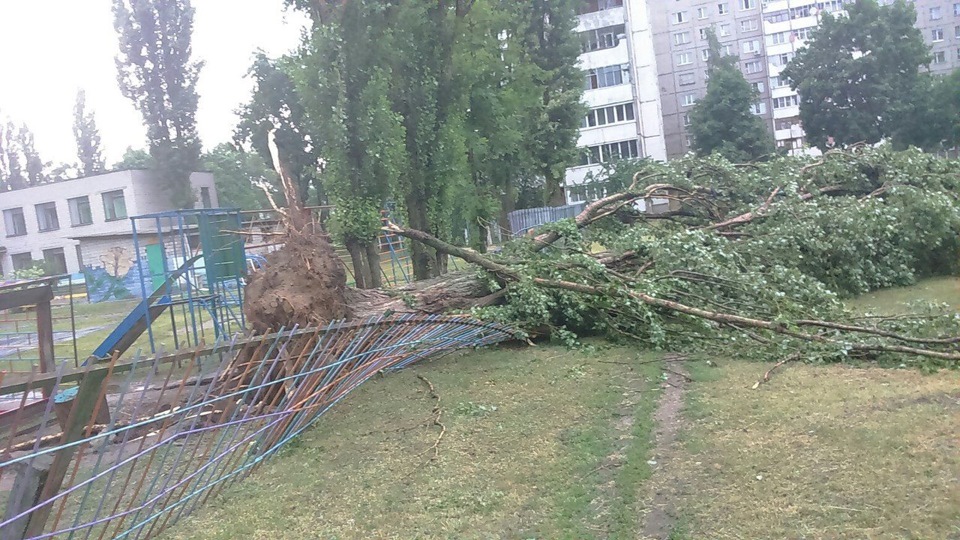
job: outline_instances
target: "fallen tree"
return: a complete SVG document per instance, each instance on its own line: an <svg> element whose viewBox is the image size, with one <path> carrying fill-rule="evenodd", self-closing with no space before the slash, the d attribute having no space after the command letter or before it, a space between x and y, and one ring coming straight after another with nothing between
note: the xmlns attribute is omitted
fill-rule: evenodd
<svg viewBox="0 0 960 540"><path fill-rule="evenodd" d="M782 158L759 164L731 164L719 158L684 159L664 164L648 162L623 163L608 172L608 196L589 204L575 220L549 224L538 236L510 242L499 255L485 255L442 241L424 232L391 225L387 230L471 263L477 268L392 290L353 290L337 275L335 308L327 311L311 299L328 293L317 288L322 279L294 292L307 301L291 302L289 289L265 287L268 278L255 274L247 290L253 306L285 305L287 319L269 318L272 326L398 312L434 313L471 310L478 317L497 320L573 343L586 333L638 341L663 349L728 349L740 354L834 362L850 356L869 359L920 358L928 365L956 365L960 359L960 330L955 315L935 306L922 306L915 316L881 317L854 320L840 299L884 287L907 285L924 276L956 273L960 255L960 165L918 152L857 148L829 153L816 161ZM268 259L275 279L340 264L336 261L318 264L287 254L287 247ZM669 211L654 215L637 211L636 202L669 201ZM302 250L302 241L325 244L326 238L292 229L296 239L289 251ZM335 257L328 248L315 251Z"/></svg>

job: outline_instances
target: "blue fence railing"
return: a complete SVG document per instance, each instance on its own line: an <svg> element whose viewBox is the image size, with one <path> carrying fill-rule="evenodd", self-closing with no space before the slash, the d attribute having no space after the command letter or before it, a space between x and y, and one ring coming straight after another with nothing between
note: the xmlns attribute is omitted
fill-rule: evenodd
<svg viewBox="0 0 960 540"><path fill-rule="evenodd" d="M57 372L0 387L0 397L22 400L18 409L0 413L0 490L6 490L6 513L0 520L3 538L153 538L229 486L248 475L363 382L379 372L400 369L425 358L445 352L494 344L517 338L511 328L466 317L403 315L329 324L323 328L294 329L219 345L208 349L113 361L78 372L68 370L65 362Z"/></svg>

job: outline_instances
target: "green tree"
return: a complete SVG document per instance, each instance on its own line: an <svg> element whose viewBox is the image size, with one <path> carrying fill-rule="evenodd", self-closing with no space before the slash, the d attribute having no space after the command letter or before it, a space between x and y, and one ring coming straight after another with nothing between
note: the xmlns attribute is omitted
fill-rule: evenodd
<svg viewBox="0 0 960 540"><path fill-rule="evenodd" d="M722 56L720 44L714 32L708 31L709 48L708 81L706 95L696 103L690 114L690 130L693 140L693 147L698 155L703 156L718 153L730 161L739 162L751 161L774 153L773 138L761 119L752 113L752 108L758 97L757 92L746 80L737 65L737 56Z"/></svg>
<svg viewBox="0 0 960 540"><path fill-rule="evenodd" d="M145 170L154 168L154 160L148 151L141 149L135 149L129 146L125 151L120 161L113 165L112 170Z"/></svg>
<svg viewBox="0 0 960 540"><path fill-rule="evenodd" d="M395 192L404 166L404 129L388 98L391 75L389 60L395 37L389 18L390 11L374 0L346 2L330 13L325 23L316 27L303 57L298 75L299 90L310 116L315 141L325 160L324 184L336 206L333 229L350 254L356 282L359 287L373 288L382 285L378 238L381 225L380 211Z"/></svg>
<svg viewBox="0 0 960 540"><path fill-rule="evenodd" d="M267 168L261 156L247 152L230 143L222 143L202 156L203 168L214 175L220 207L239 208L243 210L257 210L269 208L269 203L261 186L267 187L272 193L276 193L277 175L273 170Z"/></svg>
<svg viewBox="0 0 960 540"><path fill-rule="evenodd" d="M28 182L23 170L22 152L17 127L11 120L4 124L0 124L0 181L2 181L2 191L7 191L21 189L28 186Z"/></svg>
<svg viewBox="0 0 960 540"><path fill-rule="evenodd" d="M92 111L88 112L86 108L86 98L85 91L81 89L77 92L74 114L73 132L77 147L77 153L81 175L88 176L98 174L104 170L105 164L102 152L101 137Z"/></svg>
<svg viewBox="0 0 960 540"><path fill-rule="evenodd" d="M133 102L140 112L146 125L149 148L159 179L167 190L172 204L179 208L192 208L196 198L190 182L190 175L199 165L201 145L196 126L197 99L196 84L203 63L193 61L191 41L194 13L190 0L114 0L113 7L116 29L119 35L120 52L117 58L118 80L122 93Z"/></svg>
<svg viewBox="0 0 960 540"><path fill-rule="evenodd" d="M565 205L564 189L566 169L578 159L576 145L582 120L586 111L582 101L584 86L584 75L577 65L582 42L576 32L578 7L583 3L578 0L532 0L518 3L521 11L519 19L525 26L520 35L520 49L533 72L533 79L540 91L540 98L526 120L529 131L525 141L530 147L530 156L544 182L544 202L552 207Z"/></svg>
<svg viewBox="0 0 960 540"><path fill-rule="evenodd" d="M324 205L328 202L318 178L319 151L311 136L305 110L293 80L287 72L290 59L274 60L258 52L249 72L256 84L251 99L240 111L241 120L235 131L235 142L240 146L249 146L262 158L266 165L272 168L273 164L267 141L268 134L274 130L277 146L297 185L301 200L308 202L313 198L316 204Z"/></svg>
<svg viewBox="0 0 960 540"><path fill-rule="evenodd" d="M918 91L922 91L922 82L918 68L929 63L930 55L921 33L915 26L916 12L912 4L899 0L888 6L879 6L875 0L858 0L846 7L847 16L824 15L821 25L813 32L808 46L800 50L783 73L800 96L800 117L809 141L824 150L830 137L839 145L861 142L874 143L896 134L899 126L908 121L913 109L911 102Z"/></svg>

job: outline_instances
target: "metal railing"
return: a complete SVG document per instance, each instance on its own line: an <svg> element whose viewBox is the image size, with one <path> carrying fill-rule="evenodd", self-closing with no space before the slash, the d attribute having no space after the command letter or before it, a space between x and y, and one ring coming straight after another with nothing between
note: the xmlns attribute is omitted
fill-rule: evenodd
<svg viewBox="0 0 960 540"><path fill-rule="evenodd" d="M517 337L511 328L466 317L405 315L354 322L336 322L322 328L292 329L215 346L148 358L138 355L122 363L116 356L111 362L78 372L67 370L64 362L58 371L0 388L0 396L20 397L21 409L0 414L0 488L7 499L0 529L2 538L152 538L254 470L358 386L376 373L403 368L421 359L456 350L494 344Z"/></svg>

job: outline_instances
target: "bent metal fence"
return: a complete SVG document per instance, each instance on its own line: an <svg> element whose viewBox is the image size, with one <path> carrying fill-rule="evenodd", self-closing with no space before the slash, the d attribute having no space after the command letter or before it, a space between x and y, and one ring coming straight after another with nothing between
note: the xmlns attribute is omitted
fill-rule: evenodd
<svg viewBox="0 0 960 540"><path fill-rule="evenodd" d="M0 388L0 395L17 396L21 407L0 415L0 502L5 510L0 526L0 539L45 538L152 538L255 469L355 388L378 372L399 369L429 356L516 339L510 328L465 317L405 315L359 321L333 323L323 328L293 329L203 349L112 361L77 372L67 371L65 362L57 373L40 375ZM40 404L31 414L28 403Z"/></svg>

